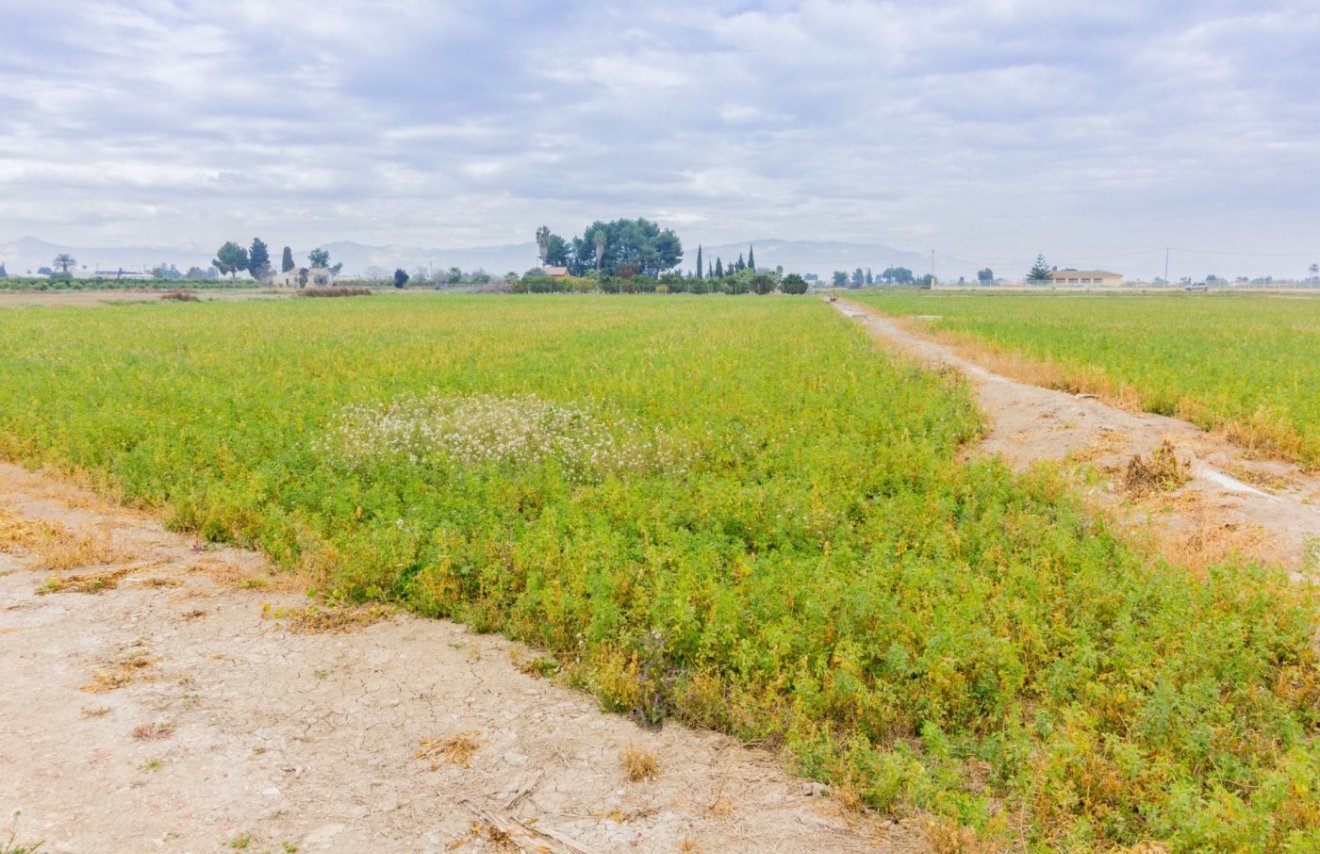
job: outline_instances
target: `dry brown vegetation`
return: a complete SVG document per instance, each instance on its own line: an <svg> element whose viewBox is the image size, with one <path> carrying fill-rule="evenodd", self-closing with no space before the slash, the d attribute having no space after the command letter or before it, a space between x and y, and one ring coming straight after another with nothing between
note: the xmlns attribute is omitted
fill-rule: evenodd
<svg viewBox="0 0 1320 854"><path fill-rule="evenodd" d="M32 554L39 562L38 569L63 570L130 560L135 556L129 550L116 546L106 532L78 533L51 522L18 518L0 510L0 552Z"/></svg>
<svg viewBox="0 0 1320 854"><path fill-rule="evenodd" d="M1171 442L1165 440L1147 457L1137 454L1132 456L1124 470L1122 480L1125 491L1134 498L1157 492L1172 491L1184 485L1190 478L1188 465L1178 457L1177 452Z"/></svg>
<svg viewBox="0 0 1320 854"><path fill-rule="evenodd" d="M438 739L422 739L419 743L419 748L415 754L417 759L432 761L431 770L437 770L440 764L439 759L467 770L472 757L480 747L478 739L480 732L472 729L446 738Z"/></svg>
<svg viewBox="0 0 1320 854"><path fill-rule="evenodd" d="M115 690L135 681L149 681L155 678L155 672L160 659L145 650L138 649L108 663L103 667L95 671L91 682L81 687L82 691L89 693L103 693Z"/></svg>
<svg viewBox="0 0 1320 854"><path fill-rule="evenodd" d="M52 575L37 592L42 595L59 592L73 592L94 594L117 588L120 580L130 573L130 569L119 569L119 570L81 575L62 576Z"/></svg>
<svg viewBox="0 0 1320 854"><path fill-rule="evenodd" d="M161 740L166 739L173 735L175 728L173 724L158 722L149 724L141 724L134 728L132 735L133 739L142 741L153 740Z"/></svg>
<svg viewBox="0 0 1320 854"><path fill-rule="evenodd" d="M653 779L658 776L659 769L657 756L654 751L637 742L631 742L624 749L621 756L622 764L630 781L637 782Z"/></svg>

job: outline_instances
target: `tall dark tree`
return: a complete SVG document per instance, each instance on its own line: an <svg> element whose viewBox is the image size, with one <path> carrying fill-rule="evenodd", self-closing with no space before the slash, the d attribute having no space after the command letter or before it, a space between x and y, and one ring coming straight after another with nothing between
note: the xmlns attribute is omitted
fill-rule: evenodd
<svg viewBox="0 0 1320 854"><path fill-rule="evenodd" d="M867 267L866 270L865 280L865 284L869 286L874 284L875 281L873 275L871 267Z"/></svg>
<svg viewBox="0 0 1320 854"><path fill-rule="evenodd" d="M330 256L328 251L321 248L316 248L309 253L308 258L310 267L314 269L321 268L328 268Z"/></svg>
<svg viewBox="0 0 1320 854"><path fill-rule="evenodd" d="M547 239L544 263L551 266L558 266L567 267L569 263L569 246L565 239L555 234L549 234Z"/></svg>
<svg viewBox="0 0 1320 854"><path fill-rule="evenodd" d="M398 289L402 289L406 285L410 278L409 274L401 268L396 268L393 275L394 286Z"/></svg>
<svg viewBox="0 0 1320 854"><path fill-rule="evenodd" d="M52 262L53 266L59 269L60 273L64 275L68 275L70 271L77 263L76 259L71 255L67 253L59 253Z"/></svg>
<svg viewBox="0 0 1320 854"><path fill-rule="evenodd" d="M4 263L0 261L0 279L8 278L8 276Z"/></svg>
<svg viewBox="0 0 1320 854"><path fill-rule="evenodd" d="M1051 281L1051 270L1047 263L1043 254L1038 254L1036 261L1026 276L1026 282L1034 284L1045 284Z"/></svg>
<svg viewBox="0 0 1320 854"><path fill-rule="evenodd" d="M754 249L750 244L747 259L747 264L748 268L755 272L756 269L754 255Z"/></svg>
<svg viewBox="0 0 1320 854"><path fill-rule="evenodd" d="M709 262L707 262L707 270L706 279L714 279L714 270L713 265Z"/></svg>
<svg viewBox="0 0 1320 854"><path fill-rule="evenodd" d="M744 257L741 253L736 263L735 271L740 272L747 268L747 265L744 259Z"/></svg>
<svg viewBox="0 0 1320 854"><path fill-rule="evenodd" d="M254 238L248 253L248 271L253 278L259 281L264 281L268 278L271 271L270 259L267 244L259 238Z"/></svg>
<svg viewBox="0 0 1320 854"><path fill-rule="evenodd" d="M714 276L718 279L723 279L725 274L721 258L717 258L716 260Z"/></svg>
<svg viewBox="0 0 1320 854"><path fill-rule="evenodd" d="M236 277L238 271L248 269L249 261L247 250L231 240L221 246L212 263L222 275L227 274L231 275L231 279Z"/></svg>
<svg viewBox="0 0 1320 854"><path fill-rule="evenodd" d="M699 279L703 279L703 250L701 245L699 244L698 252L696 257L695 274L695 278Z"/></svg>
<svg viewBox="0 0 1320 854"><path fill-rule="evenodd" d="M978 271L977 276L978 283L985 285L993 284L994 276L992 269L988 267Z"/></svg>
<svg viewBox="0 0 1320 854"><path fill-rule="evenodd" d="M281 271L286 273L295 269L296 265L294 261L292 251L289 246L284 246L282 256Z"/></svg>

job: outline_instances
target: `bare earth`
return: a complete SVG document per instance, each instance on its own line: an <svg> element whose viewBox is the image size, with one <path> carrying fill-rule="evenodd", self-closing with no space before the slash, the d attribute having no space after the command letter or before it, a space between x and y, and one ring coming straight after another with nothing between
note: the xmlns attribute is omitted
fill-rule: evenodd
<svg viewBox="0 0 1320 854"><path fill-rule="evenodd" d="M936 343L862 304L841 300L832 304L840 313L858 322L879 342L907 353L929 366L955 368L970 381L991 430L978 447L982 452L1000 454L1019 470L1041 460L1070 460L1089 463L1108 476L1108 482L1090 490L1090 498L1154 537L1169 557L1199 567L1235 552L1285 566L1299 574L1314 565L1320 540L1320 480L1287 463L1253 458L1227 440L1179 419L1118 409L1088 395L1075 395L1019 382L991 372L943 344ZM1166 440L1173 446L1190 479L1178 489L1137 498L1123 491L1120 476L1129 459L1138 454L1147 457Z"/></svg>
<svg viewBox="0 0 1320 854"><path fill-rule="evenodd" d="M812 785L785 772L774 754L673 724L656 733L598 710L593 698L520 671L515 663L533 654L499 637L476 635L451 622L348 612L346 630L307 632L286 613L305 612L309 600L253 552L211 547L167 531L147 516L108 504L59 480L0 463L0 844L6 841L17 809L17 843L45 841L43 852L391 851L902 852L925 850L917 829L850 812ZM631 783L621 760L630 744L653 753L659 770L655 779Z"/></svg>

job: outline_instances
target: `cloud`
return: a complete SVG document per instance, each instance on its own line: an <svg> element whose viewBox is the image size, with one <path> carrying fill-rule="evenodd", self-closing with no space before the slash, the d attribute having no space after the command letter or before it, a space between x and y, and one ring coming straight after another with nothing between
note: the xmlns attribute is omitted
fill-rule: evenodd
<svg viewBox="0 0 1320 854"><path fill-rule="evenodd" d="M531 0L358 2L146 0L52 4L10 0L0 41L0 195L0 234L74 241L213 242L258 232L272 241L312 244L337 239L434 245L521 242L542 222L566 234L601 216L666 216L693 245L765 236L934 244L962 256L1102 256L1180 240L1266 252L1312 251L1320 222L1312 201L1320 190L1320 114L1310 90L1320 75L1320 10L1302 0L1090 3L1029 0L913 2L535 2Z"/></svg>

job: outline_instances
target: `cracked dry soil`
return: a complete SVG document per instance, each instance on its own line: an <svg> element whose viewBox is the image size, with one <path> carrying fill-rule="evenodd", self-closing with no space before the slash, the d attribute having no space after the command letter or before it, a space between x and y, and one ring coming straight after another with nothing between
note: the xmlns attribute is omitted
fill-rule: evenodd
<svg viewBox="0 0 1320 854"><path fill-rule="evenodd" d="M105 502L60 480L0 464L0 841L14 827L18 844L44 840L43 852L394 851L698 852L921 851L926 847L916 827L848 812L814 786L785 772L776 756L716 734L670 725L655 733L598 710L593 698L520 671L513 658L531 653L499 637L476 635L454 623L395 615L316 634L274 615L307 607L307 597L253 552L208 546L166 530L150 517ZM630 747L650 752L659 764L656 778L632 783L621 759Z"/></svg>

